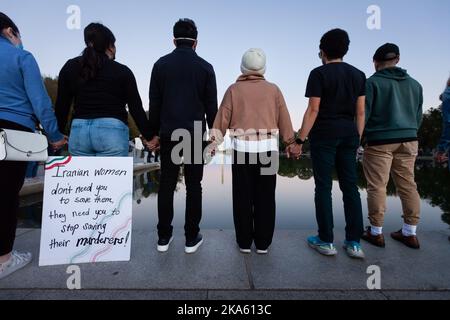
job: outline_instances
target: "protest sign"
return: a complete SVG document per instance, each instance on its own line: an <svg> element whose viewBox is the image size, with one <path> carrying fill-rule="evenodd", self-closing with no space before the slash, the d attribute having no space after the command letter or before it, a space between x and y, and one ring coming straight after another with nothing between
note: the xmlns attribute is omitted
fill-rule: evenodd
<svg viewBox="0 0 450 320"><path fill-rule="evenodd" d="M50 157L45 166L45 180L41 237L39 266L116 261L129 261L130 257L132 218L132 194L133 162L132 158L70 157Z"/></svg>

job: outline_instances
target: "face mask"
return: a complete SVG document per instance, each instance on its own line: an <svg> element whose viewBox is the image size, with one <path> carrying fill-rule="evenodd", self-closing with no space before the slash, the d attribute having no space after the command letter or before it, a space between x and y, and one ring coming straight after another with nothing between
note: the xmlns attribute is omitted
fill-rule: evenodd
<svg viewBox="0 0 450 320"><path fill-rule="evenodd" d="M23 43L21 37L19 33L14 32L14 36L20 40L20 43L14 46L17 48L23 50L24 48Z"/></svg>

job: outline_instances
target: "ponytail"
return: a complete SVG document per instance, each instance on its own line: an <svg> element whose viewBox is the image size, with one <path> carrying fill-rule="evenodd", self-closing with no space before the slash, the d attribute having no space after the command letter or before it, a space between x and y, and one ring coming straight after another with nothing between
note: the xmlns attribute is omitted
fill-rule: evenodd
<svg viewBox="0 0 450 320"><path fill-rule="evenodd" d="M108 58L105 51L115 45L115 38L112 32L105 26L99 23L91 23L84 29L84 38L86 46L81 57L81 78L86 81L97 78L99 72Z"/></svg>
<svg viewBox="0 0 450 320"><path fill-rule="evenodd" d="M104 53L100 53L95 51L94 47L87 46L84 50L82 54L81 65L82 65L81 72L81 76L83 80L87 81L91 79L95 79L97 76L99 71L102 67L107 58Z"/></svg>

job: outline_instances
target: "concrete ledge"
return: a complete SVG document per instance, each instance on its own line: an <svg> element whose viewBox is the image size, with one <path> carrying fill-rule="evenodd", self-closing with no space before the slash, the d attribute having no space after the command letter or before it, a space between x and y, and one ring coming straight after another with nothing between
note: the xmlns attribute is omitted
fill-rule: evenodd
<svg viewBox="0 0 450 320"><path fill-rule="evenodd" d="M19 191L19 196L30 196L30 195L42 193L44 189L44 177L37 177L39 178L27 179L26 179L24 184L20 192Z"/></svg>

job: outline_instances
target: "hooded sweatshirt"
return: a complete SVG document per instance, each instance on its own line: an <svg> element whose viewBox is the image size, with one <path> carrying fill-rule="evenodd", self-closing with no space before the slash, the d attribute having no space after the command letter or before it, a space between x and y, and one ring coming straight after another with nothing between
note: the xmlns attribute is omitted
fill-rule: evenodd
<svg viewBox="0 0 450 320"><path fill-rule="evenodd" d="M222 138L228 129L233 140L234 149L238 151L249 152L253 152L278 151L278 140L272 133L280 134L283 140L289 144L294 140L294 131L286 104L283 96L279 88L274 84L267 82L263 76L254 74L240 76L235 84L231 85L226 92L216 117L211 135L215 138L218 143L222 143Z"/></svg>
<svg viewBox="0 0 450 320"><path fill-rule="evenodd" d="M407 71L397 67L380 70L367 80L366 87L366 119L365 136L369 145L375 145L406 142L417 140L417 133L422 121L423 92L422 87L418 82L408 75Z"/></svg>

